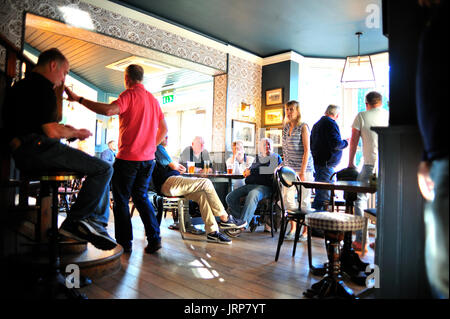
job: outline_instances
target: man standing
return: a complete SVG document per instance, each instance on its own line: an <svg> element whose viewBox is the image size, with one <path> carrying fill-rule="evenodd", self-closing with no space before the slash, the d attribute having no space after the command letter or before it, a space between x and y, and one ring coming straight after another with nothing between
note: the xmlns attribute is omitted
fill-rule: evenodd
<svg viewBox="0 0 450 319"><path fill-rule="evenodd" d="M113 165L115 158L116 154L115 156L116 149L115 142L116 141L113 140L109 141L107 145L108 145L107 149L106 149L101 153L100 158L105 161Z"/></svg>
<svg viewBox="0 0 450 319"><path fill-rule="evenodd" d="M330 182L331 177L334 173L334 169L340 162L342 155L342 150L348 146L348 140L341 140L340 130L336 122L339 116L340 108L335 105L329 105L326 110L324 115L313 127L311 133L311 150L313 158L315 174L315 181L320 182ZM330 191L318 189L316 189L316 194L311 207L317 210L324 210L324 202L330 200Z"/></svg>
<svg viewBox="0 0 450 319"><path fill-rule="evenodd" d="M163 139L167 132L167 126L160 105L153 95L145 89L142 83L144 71L141 66L132 64L127 67L124 74L125 91L121 93L118 99L110 104L101 103L88 100L78 96L66 87L66 92L70 101L76 101L94 112L108 116L119 114L119 151L114 162L113 189L114 204L113 208L115 224L115 234L117 242L122 245L126 252L131 252L133 236L131 219L129 209L129 201L131 197L135 206L138 210L145 229L148 244L144 252L153 253L161 248L160 228L148 196L148 190L155 162L155 155L156 147Z"/></svg>
<svg viewBox="0 0 450 319"><path fill-rule="evenodd" d="M7 92L4 107L5 130L13 158L17 167L23 172L33 172L59 170L72 171L86 175L83 185L65 220L60 228L60 232L67 236L89 241L96 247L103 250L113 249L117 244L108 234L104 227L104 217L109 211L108 199L109 193L108 185L113 173L112 167L100 159L91 156L81 151L60 143L60 138L84 140L92 135L87 129L76 129L71 126L57 123L61 120L61 114L58 115L55 88L64 85L65 77L69 71L69 63L63 54L55 47L41 53L36 66L26 78L18 82Z"/></svg>
<svg viewBox="0 0 450 319"><path fill-rule="evenodd" d="M350 141L349 158L349 168L355 168L354 160L358 144L360 138L362 139L362 143L364 164L361 171L358 175L357 181L368 183L370 178L378 164L378 138L377 133L371 130L372 127L379 127L388 126L389 122L389 112L382 108L382 97L380 93L373 91L366 95L366 110L357 114L352 126L352 136ZM362 216L364 211L367 207L367 194L363 193L358 193L357 198L354 205L355 215ZM357 231L355 241L352 245L355 250L360 251L366 247L361 247L362 237L362 231Z"/></svg>

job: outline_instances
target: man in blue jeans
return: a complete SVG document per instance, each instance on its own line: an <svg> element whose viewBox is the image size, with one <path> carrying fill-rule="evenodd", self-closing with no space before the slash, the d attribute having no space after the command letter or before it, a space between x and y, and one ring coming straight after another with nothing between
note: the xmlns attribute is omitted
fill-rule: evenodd
<svg viewBox="0 0 450 319"><path fill-rule="evenodd" d="M87 129L76 129L71 126L58 123L61 119L61 114L58 110L55 88L64 86L65 77L69 71L69 62L58 49L54 48L41 53L36 66L24 79L16 83L6 94L4 113L6 137L16 165L21 172L70 171L80 173L86 176L81 189L65 220L60 228L60 232L66 236L89 241L96 247L103 250L113 249L117 244L108 234L105 228L109 211L109 184L113 171L111 165L86 153L61 143L60 139L78 139L83 140L92 135Z"/></svg>
<svg viewBox="0 0 450 319"><path fill-rule="evenodd" d="M314 175L316 182L330 182L331 176L335 173L335 168L340 162L342 155L342 150L348 146L348 140L341 140L340 130L336 122L339 116L340 108L335 105L329 105L326 110L324 115L312 128L310 142L314 165L315 174ZM330 200L330 191L318 189L316 189L315 197L311 207L317 210L324 210L324 202Z"/></svg>
<svg viewBox="0 0 450 319"><path fill-rule="evenodd" d="M389 112L382 108L382 96L379 92L372 91L367 94L365 98L366 110L358 113L352 125L352 133L349 150L349 168L355 168L355 156L359 140L361 139L362 143L364 164L357 178L358 181L368 183L372 174L377 171L378 161L378 137L376 132L370 129L373 127L384 127L389 125ZM366 193L358 193L354 206L354 214L357 216L363 216L364 211L367 207L367 201L368 197ZM357 231L355 240L352 244L353 249L358 251L366 248L362 246L362 231Z"/></svg>
<svg viewBox="0 0 450 319"><path fill-rule="evenodd" d="M120 127L119 132L119 150L114 163L114 174L112 179L114 203L113 207L115 227L115 236L117 241L127 253L132 252L132 242L133 238L129 202L131 197L143 223L148 243L145 253L153 253L161 248L160 228L152 205L149 200L148 191L155 163L155 155L156 147L163 139L167 132L167 126L159 103L153 95L145 89L142 83L144 75L144 70L140 65L131 64L126 69L124 75L125 91L121 93L118 99L109 104L92 101L80 97L66 87L66 92L70 101L76 101L94 112L108 116L119 114Z"/></svg>
<svg viewBox="0 0 450 319"><path fill-rule="evenodd" d="M255 211L260 200L271 196L273 189L273 175L276 168L282 163L282 159L277 153L273 153L272 148L272 140L267 138L261 138L259 146L259 152L250 168L245 170L243 174L245 178L245 185L234 190L226 196L226 201L230 209L231 215L249 224L254 215ZM240 199L246 195L245 203L241 210Z"/></svg>

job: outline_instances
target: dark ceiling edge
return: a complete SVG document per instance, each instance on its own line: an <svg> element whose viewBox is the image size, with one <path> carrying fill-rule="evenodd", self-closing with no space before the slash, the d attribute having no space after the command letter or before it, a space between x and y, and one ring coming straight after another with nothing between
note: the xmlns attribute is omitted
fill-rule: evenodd
<svg viewBox="0 0 450 319"><path fill-rule="evenodd" d="M268 56L262 56L256 53L243 48L234 44L215 37L209 34L203 33L190 27L169 19L147 11L136 7L120 0L108 0L108 1L128 8L137 11L141 13L163 21L178 27L194 33L225 45L230 45L243 51L254 55L262 59L289 52L293 52L307 58L337 59L346 59L346 57L338 56L325 56L305 55L293 50L274 53ZM388 51L378 51L371 53L367 53L363 55L373 55L381 53L388 52Z"/></svg>
<svg viewBox="0 0 450 319"><path fill-rule="evenodd" d="M344 60L348 57L339 57L321 56L309 55L305 55L298 53L299 54L306 58L312 58L329 59L340 59ZM389 50L384 50L386 51L376 51L374 52L361 54L361 56L365 56L370 55L370 56L384 53L389 53ZM354 56L356 56L355 54Z"/></svg>
<svg viewBox="0 0 450 319"><path fill-rule="evenodd" d="M289 50L291 51L282 51L266 57L262 57L263 59L265 58L269 58L274 56L288 53L292 52L297 54L305 58L311 58L330 59L337 59L344 60L348 57L336 57L330 56L308 55L304 55L294 50ZM379 54L386 53L390 52L387 50L385 51L376 51L372 53L369 53L361 54L361 56L370 55L374 55Z"/></svg>
<svg viewBox="0 0 450 319"><path fill-rule="evenodd" d="M254 52L250 51L232 43L223 40L215 37L215 36L201 32L190 27L169 19L150 12L144 10L123 2L119 0L106 0L128 8L137 11L141 13L163 21L173 25L194 33L220 43L224 45L230 45L241 50L254 55L261 58L265 58Z"/></svg>
<svg viewBox="0 0 450 319"><path fill-rule="evenodd" d="M163 21L168 23L186 30L197 34L225 45L229 44L231 44L227 42L219 39L211 35L203 33L180 23L169 19L158 15L139 8L119 0L106 0L108 1L128 8L137 11L141 13L152 17Z"/></svg>

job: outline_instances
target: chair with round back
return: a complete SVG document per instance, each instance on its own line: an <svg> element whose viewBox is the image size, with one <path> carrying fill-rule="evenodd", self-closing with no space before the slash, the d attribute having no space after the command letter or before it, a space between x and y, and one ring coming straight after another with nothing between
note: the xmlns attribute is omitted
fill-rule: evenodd
<svg viewBox="0 0 450 319"><path fill-rule="evenodd" d="M284 200L282 194L282 187L295 187L298 191L300 186L294 184L295 181L299 181L298 175L296 173L291 167L283 166L276 169L274 173L274 179L276 182L276 191L278 192L278 196L282 214L281 220L280 231L275 260L276 262L278 259L281 247L284 241L285 234L287 229L287 225L288 221L292 220L297 223L296 233L295 233L292 256L294 257L296 252L296 247L299 239L301 226L305 226L305 215L310 212L301 209L300 200L299 202L298 209L294 210L285 210ZM311 239L310 231L308 234L308 247L310 247ZM308 250L309 255L311 250Z"/></svg>
<svg viewBox="0 0 450 319"><path fill-rule="evenodd" d="M325 233L325 239L327 243L327 252L328 258L327 269L327 273L322 280L312 285L304 294L307 298L322 299L352 299L356 298L352 290L346 286L342 279L340 267L340 243L344 238L344 233L360 230L364 227L365 219L360 216L354 216L346 213L326 212L315 213L307 214L305 220L306 224L310 227L323 230Z"/></svg>

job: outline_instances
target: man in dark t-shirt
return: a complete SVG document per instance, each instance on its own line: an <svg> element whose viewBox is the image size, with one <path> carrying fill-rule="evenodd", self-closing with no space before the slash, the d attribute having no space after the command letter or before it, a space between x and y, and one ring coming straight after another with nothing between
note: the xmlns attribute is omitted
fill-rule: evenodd
<svg viewBox="0 0 450 319"><path fill-rule="evenodd" d="M64 85L65 77L69 71L69 63L62 53L57 49L53 48L41 53L36 66L33 71L7 91L4 104L4 117L6 136L13 157L17 166L21 172L72 171L86 176L77 198L60 229L61 233L67 236L91 242L95 247L105 250L113 249L117 244L108 234L105 228L109 211L109 190L108 186L113 172L111 165L99 159L61 143L60 138L84 140L92 135L87 129L76 129L71 126L58 123L61 117L58 113L55 88Z"/></svg>

